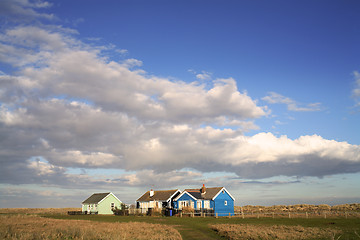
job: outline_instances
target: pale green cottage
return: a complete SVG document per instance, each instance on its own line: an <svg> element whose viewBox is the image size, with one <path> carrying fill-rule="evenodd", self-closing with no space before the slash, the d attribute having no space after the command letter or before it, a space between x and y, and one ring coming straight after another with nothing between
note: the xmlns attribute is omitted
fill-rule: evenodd
<svg viewBox="0 0 360 240"><path fill-rule="evenodd" d="M84 201L82 203L82 212L86 214L113 214L112 208L114 210L116 206L116 208L121 209L121 203L122 203L113 193L109 192L110 193L95 193L88 198Z"/></svg>

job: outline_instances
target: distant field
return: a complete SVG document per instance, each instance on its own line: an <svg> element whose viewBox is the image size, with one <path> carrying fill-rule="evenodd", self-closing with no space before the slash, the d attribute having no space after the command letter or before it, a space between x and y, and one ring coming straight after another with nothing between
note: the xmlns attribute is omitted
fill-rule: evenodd
<svg viewBox="0 0 360 240"><path fill-rule="evenodd" d="M0 214L64 214L66 215L68 211L81 211L81 208L0 208Z"/></svg>
<svg viewBox="0 0 360 240"><path fill-rule="evenodd" d="M354 203L352 204L344 204L332 206L326 204L316 205L305 204L289 205L285 205L263 206L257 206L247 205L242 207L238 206L235 206L235 211L240 213L242 209L245 212L300 212L322 212L326 211L331 212L360 212L360 203Z"/></svg>
<svg viewBox="0 0 360 240"><path fill-rule="evenodd" d="M152 239L275 239L360 239L360 218L347 218L342 217L330 218L291 218L249 217L244 219L240 217L221 217L217 218L211 217L182 217L119 216L107 215L78 215L70 216L65 214L69 209L21 209L15 209L13 213L10 209L0 209L0 234L7 233L13 239L42 239L43 233L46 239L151 239L149 236L157 236ZM4 235L0 235L0 239L6 238ZM35 238L33 234L37 234Z"/></svg>

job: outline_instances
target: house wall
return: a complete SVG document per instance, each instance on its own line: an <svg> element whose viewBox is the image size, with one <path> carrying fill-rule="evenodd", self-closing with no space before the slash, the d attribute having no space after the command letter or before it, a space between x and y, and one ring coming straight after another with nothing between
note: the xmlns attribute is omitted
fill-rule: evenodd
<svg viewBox="0 0 360 240"><path fill-rule="evenodd" d="M228 216L229 214L230 213L233 217L234 213L234 201L226 191L223 192L225 193L221 192L212 202L211 200L211 205L213 205L213 208L215 212L215 215L217 212L218 216ZM227 205L225 205L225 201L227 201Z"/></svg>
<svg viewBox="0 0 360 240"><path fill-rule="evenodd" d="M121 209L121 202L117 200L114 196L110 194L98 204L98 214L113 214L113 212L111 208L111 203L114 202L116 208Z"/></svg>
<svg viewBox="0 0 360 240"><path fill-rule="evenodd" d="M154 200L155 201L145 202L137 202L137 207L142 209L155 208L161 208L159 209L163 208L163 203L162 201Z"/></svg>
<svg viewBox="0 0 360 240"><path fill-rule="evenodd" d="M84 211L91 212L98 212L97 204L82 204L82 209L83 213Z"/></svg>
<svg viewBox="0 0 360 240"><path fill-rule="evenodd" d="M191 202L193 202L193 205L195 209L196 207L196 200L195 200L186 193L185 194L181 196L178 200L173 202L174 208L179 209L181 209L181 206L178 206L181 204L178 204L182 201L187 201L189 202L189 206L191 206Z"/></svg>

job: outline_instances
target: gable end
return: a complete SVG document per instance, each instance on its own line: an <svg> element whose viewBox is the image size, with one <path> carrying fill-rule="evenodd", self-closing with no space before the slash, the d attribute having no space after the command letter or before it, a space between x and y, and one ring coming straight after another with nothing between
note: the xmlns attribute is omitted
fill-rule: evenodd
<svg viewBox="0 0 360 240"><path fill-rule="evenodd" d="M232 199L234 202L235 200L235 199L229 192L229 190L228 192L224 186L212 199L213 200L215 200L218 195L224 190Z"/></svg>

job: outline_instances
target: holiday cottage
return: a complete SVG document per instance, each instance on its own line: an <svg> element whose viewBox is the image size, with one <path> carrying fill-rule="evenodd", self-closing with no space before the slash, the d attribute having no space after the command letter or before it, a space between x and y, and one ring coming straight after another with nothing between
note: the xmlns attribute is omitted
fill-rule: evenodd
<svg viewBox="0 0 360 240"><path fill-rule="evenodd" d="M174 198L178 196L181 192L178 188L174 190L162 190L156 191L152 190L148 191L141 196L141 197L137 199L136 204L136 208L141 209L142 214L143 213L147 213L148 210L158 208L156 209L170 208L172 207Z"/></svg>
<svg viewBox="0 0 360 240"><path fill-rule="evenodd" d="M88 198L84 201L82 203L82 212L85 214L113 214L112 210L116 208L121 209L121 203L122 203L113 193L109 192L107 193L95 193Z"/></svg>
<svg viewBox="0 0 360 240"><path fill-rule="evenodd" d="M180 210L185 207L191 208L198 211L205 211L212 210L214 213L214 215L221 216L229 216L229 213L232 217L234 214L234 203L235 199L224 187L220 187L206 188L204 184L203 187L199 189L186 189L179 195L174 199L173 207Z"/></svg>

